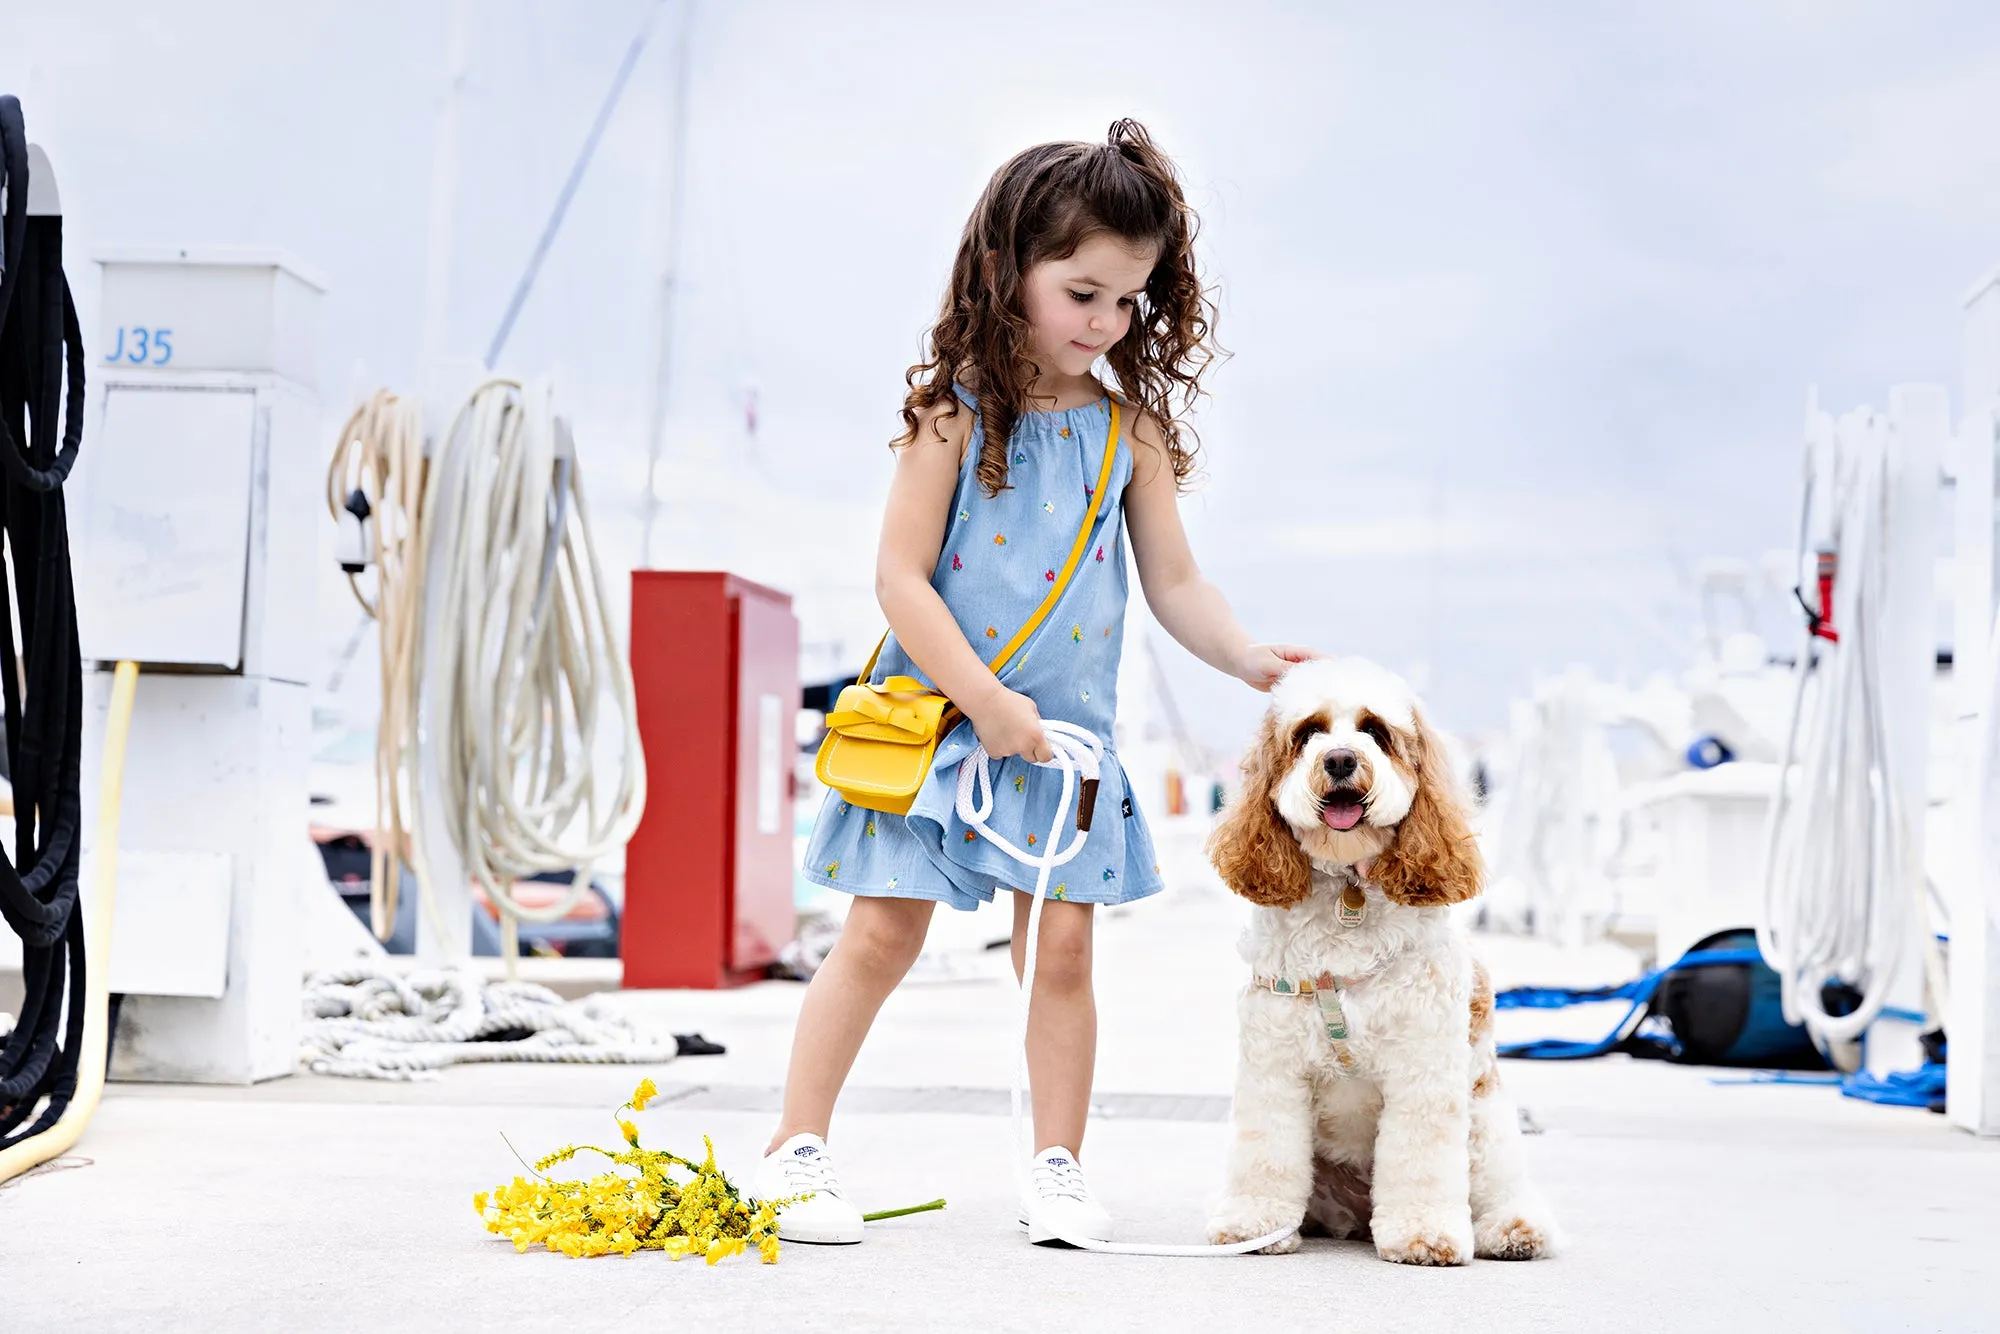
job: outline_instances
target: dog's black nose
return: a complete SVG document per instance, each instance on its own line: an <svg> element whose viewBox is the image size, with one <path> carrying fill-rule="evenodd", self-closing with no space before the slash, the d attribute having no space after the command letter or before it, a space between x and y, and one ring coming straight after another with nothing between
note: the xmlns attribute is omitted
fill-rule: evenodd
<svg viewBox="0 0 2000 1334"><path fill-rule="evenodd" d="M1358 759L1354 750L1342 748L1332 750L1326 753L1323 759L1325 770L1333 780L1342 781L1353 777L1358 768Z"/></svg>

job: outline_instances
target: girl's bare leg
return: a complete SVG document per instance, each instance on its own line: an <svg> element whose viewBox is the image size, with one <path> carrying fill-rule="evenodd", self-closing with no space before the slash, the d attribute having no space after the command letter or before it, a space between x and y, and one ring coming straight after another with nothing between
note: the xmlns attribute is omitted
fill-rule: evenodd
<svg viewBox="0 0 2000 1334"><path fill-rule="evenodd" d="M1097 1022L1092 984L1092 905L1045 900L1042 912L1027 1047L1035 1131L1035 1149L1061 1146L1080 1156L1094 1074ZM1023 969L1032 894L1015 892L1012 952L1017 981Z"/></svg>
<svg viewBox="0 0 2000 1334"><path fill-rule="evenodd" d="M836 944L810 982L796 1026L786 1082L780 1126L766 1152L774 1151L793 1135L810 1132L826 1138L835 1102L879 1008L920 953L935 904L931 900L855 897Z"/></svg>

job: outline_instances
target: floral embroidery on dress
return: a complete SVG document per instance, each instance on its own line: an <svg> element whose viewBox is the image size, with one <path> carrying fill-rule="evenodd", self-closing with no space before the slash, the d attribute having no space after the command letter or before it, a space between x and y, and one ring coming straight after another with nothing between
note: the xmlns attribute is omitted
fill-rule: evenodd
<svg viewBox="0 0 2000 1334"><path fill-rule="evenodd" d="M989 659L1028 615L1028 608L1072 579L1070 653L1018 652L999 673L1008 685L1049 699L1049 715L1068 714L1084 726L1110 733L1109 709L1118 693L1106 669L1114 664L1127 593L1124 570L1106 571L1112 546L1122 544L1124 515L1110 504L1129 476L1129 458L1111 459L1109 496L1097 481L1108 410L1102 406L1029 419L1001 455L1013 468L1011 489L996 497L976 492L972 458L960 459L959 494L947 501L951 532L940 545L946 560L933 562L934 582L968 636L990 641ZM888 821L867 806L855 807L862 831L831 818L803 865L810 876L832 890L902 896L903 868L910 867L910 894L943 896L954 905L985 897L985 837L948 813L949 791L934 820ZM1077 866L1077 893L1051 876L1046 897L1060 902L1113 902L1159 888L1160 872L1143 873L1144 824L1129 819L1102 841L1106 847ZM1055 795L1037 788L1035 802L1027 799L1036 771L1024 763L1006 766L995 785L1011 782L1015 800L995 802L993 830L1036 858L1070 840L1051 839L1046 825L1029 832L1040 802ZM973 742L972 729L964 728L958 738L938 737L938 773L925 775L925 783L948 782ZM1073 551L1080 565L1044 568L1040 593L1020 583L1037 560L1071 560ZM898 643L883 652L882 672L917 675ZM949 883L918 874L927 835L930 855ZM1002 556L981 564L981 531ZM1060 636L1063 629L1052 613L1036 627ZM1075 530L1087 509L1094 519L1082 540ZM1096 861L1104 884L1089 879L1089 861ZM1128 885L1125 874L1136 862L1142 874ZM1060 642L1040 634L1022 637L1038 644ZM963 841L953 854L951 827L956 826ZM838 799L828 809L842 812L852 804ZM996 569L1007 578L986 579Z"/></svg>
<svg viewBox="0 0 2000 1334"><path fill-rule="evenodd" d="M1113 881L1117 879L1117 873L1114 869L1106 867L1103 872L1103 880L1107 882Z"/></svg>

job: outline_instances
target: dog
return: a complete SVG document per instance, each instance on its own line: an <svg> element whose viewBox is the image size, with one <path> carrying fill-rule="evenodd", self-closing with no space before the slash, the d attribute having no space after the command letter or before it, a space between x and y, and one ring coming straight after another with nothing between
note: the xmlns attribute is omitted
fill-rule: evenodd
<svg viewBox="0 0 2000 1334"><path fill-rule="evenodd" d="M1210 838L1209 857L1227 886L1255 906L1239 949L1254 978L1239 1001L1239 1061L1225 1189L1207 1225L1211 1241L1229 1244L1296 1227L1342 1238L1370 1236L1383 1259L1408 1264L1457 1265L1474 1258L1529 1259L1553 1254L1558 1239L1549 1209L1526 1175L1516 1109L1501 1087L1493 1034L1494 992L1450 906L1480 892L1483 867L1447 755L1403 679L1361 658L1315 659L1292 668L1274 687L1260 738L1243 762L1243 789ZM1296 1251L1296 1232L1265 1252Z"/></svg>

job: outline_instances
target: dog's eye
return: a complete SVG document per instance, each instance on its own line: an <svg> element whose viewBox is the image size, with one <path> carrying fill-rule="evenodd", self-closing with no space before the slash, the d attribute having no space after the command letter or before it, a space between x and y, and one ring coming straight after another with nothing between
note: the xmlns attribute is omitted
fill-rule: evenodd
<svg viewBox="0 0 2000 1334"><path fill-rule="evenodd" d="M1292 736L1292 745L1295 750L1304 746L1312 737L1326 731L1324 724L1315 718L1300 724L1295 730Z"/></svg>
<svg viewBox="0 0 2000 1334"><path fill-rule="evenodd" d="M1386 752L1390 747L1390 731L1379 719L1369 718L1360 724L1359 730L1373 740Z"/></svg>

